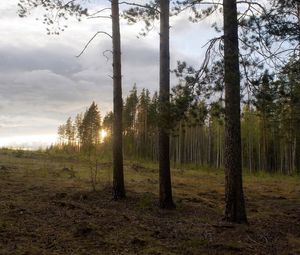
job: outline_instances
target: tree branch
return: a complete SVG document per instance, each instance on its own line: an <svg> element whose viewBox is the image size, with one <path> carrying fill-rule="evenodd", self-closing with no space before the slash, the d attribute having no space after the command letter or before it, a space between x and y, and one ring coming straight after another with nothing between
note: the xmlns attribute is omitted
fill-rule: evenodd
<svg viewBox="0 0 300 255"><path fill-rule="evenodd" d="M119 5L124 4L131 6L133 6L142 8L149 9L158 13L160 13L160 11L156 8L154 8L149 5L143 5L134 3L130 3L125 1L121 2L120 1Z"/></svg>
<svg viewBox="0 0 300 255"><path fill-rule="evenodd" d="M102 54L106 59L108 63L109 58L106 54L107 52L113 54L112 50L106 50L105 51L104 50Z"/></svg>
<svg viewBox="0 0 300 255"><path fill-rule="evenodd" d="M89 19L95 19L100 18L111 19L111 16L104 16L100 15L98 16L91 16L86 18Z"/></svg>
<svg viewBox="0 0 300 255"><path fill-rule="evenodd" d="M95 16L96 15L107 10L111 10L111 8L104 8L100 10L95 12L95 13L89 15L89 17Z"/></svg>
<svg viewBox="0 0 300 255"><path fill-rule="evenodd" d="M83 49L80 53L80 54L76 56L78 58L83 54L90 44L95 38L97 35L102 34L106 35L110 37L112 40L112 36L108 33L103 31L98 31L87 43Z"/></svg>

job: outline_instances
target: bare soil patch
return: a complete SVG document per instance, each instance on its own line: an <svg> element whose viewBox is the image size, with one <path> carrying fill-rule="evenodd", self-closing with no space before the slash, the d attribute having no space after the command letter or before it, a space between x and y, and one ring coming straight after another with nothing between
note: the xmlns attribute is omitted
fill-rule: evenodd
<svg viewBox="0 0 300 255"><path fill-rule="evenodd" d="M97 192L91 192L85 167L74 165L72 169L63 162L59 165L45 164L45 160L30 162L25 160L21 161L3 158L4 163L0 167L0 254L26 254L30 255L53 254L170 254L300 254L300 191L297 179L289 177L278 181L277 177L268 178L246 177L245 188L249 225L235 225L221 223L223 208L223 174L190 171L182 172L174 171L174 194L177 210L168 211L157 209L157 175L153 170L147 171L147 166L140 166L127 169L126 176L128 190L126 199L121 201L111 200L111 192L107 185L108 181L103 181L106 172L102 172L102 182ZM52 175L50 171L67 172L66 175Z"/></svg>

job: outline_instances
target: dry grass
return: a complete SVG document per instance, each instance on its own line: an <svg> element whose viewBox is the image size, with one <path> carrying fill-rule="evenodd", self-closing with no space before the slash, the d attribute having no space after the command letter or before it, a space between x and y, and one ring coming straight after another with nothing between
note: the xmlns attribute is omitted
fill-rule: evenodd
<svg viewBox="0 0 300 255"><path fill-rule="evenodd" d="M56 158L36 153L13 153L3 151L0 156L0 254L141 254L295 254L300 254L300 191L299 178L279 176L273 177L268 176L262 177L245 176L245 192L250 226L226 225L220 223L223 210L224 177L222 173L214 171L173 171L174 197L178 208L173 211L164 211L156 207L158 187L157 172L154 166L146 166L130 163L125 164L128 199L116 202L112 200L109 187L111 178L110 169L111 163L100 163L99 183L96 192L92 192L89 175L89 166L80 160Z"/></svg>

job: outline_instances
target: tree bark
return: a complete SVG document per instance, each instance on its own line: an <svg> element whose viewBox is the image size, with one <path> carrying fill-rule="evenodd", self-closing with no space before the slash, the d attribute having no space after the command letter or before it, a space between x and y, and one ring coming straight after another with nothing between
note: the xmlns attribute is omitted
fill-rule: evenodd
<svg viewBox="0 0 300 255"><path fill-rule="evenodd" d="M111 3L112 17L113 59L113 107L114 111L113 128L113 195L114 199L120 199L125 197L124 177L123 168L123 152L122 129L122 109L123 105L122 98L122 84L121 61L121 44L120 35L119 12L119 0L112 0Z"/></svg>
<svg viewBox="0 0 300 255"><path fill-rule="evenodd" d="M225 73L225 154L225 219L227 221L237 223L246 223L247 221L244 199L242 179L241 146L241 134L240 111L240 82L239 59L238 34L237 7L236 0L227 0L223 2L224 10L224 51Z"/></svg>
<svg viewBox="0 0 300 255"><path fill-rule="evenodd" d="M299 131L300 125L300 115L299 117L300 111L300 103L299 101L300 97L299 84L296 85L298 85L296 91L296 97L298 97L298 100L296 104L297 111L298 115L296 119L296 142L295 161L295 167L298 174L300 173L300 135ZM299 70L300 64L300 2L297 2L297 8L298 26L298 44L299 42L298 51L298 62L296 63L297 67L295 68Z"/></svg>
<svg viewBox="0 0 300 255"><path fill-rule="evenodd" d="M170 64L169 41L169 0L160 0L160 94L159 98L160 100L161 114L164 122L165 121L166 111L168 111L169 96L170 90ZM159 204L161 208L167 209L171 209L175 207L172 196L171 178L170 167L170 148L169 134L167 129L165 126L166 123L163 123L159 130Z"/></svg>

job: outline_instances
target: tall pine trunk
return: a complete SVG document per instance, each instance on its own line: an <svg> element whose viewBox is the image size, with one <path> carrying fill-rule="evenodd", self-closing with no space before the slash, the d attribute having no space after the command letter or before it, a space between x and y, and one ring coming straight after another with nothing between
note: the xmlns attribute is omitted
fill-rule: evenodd
<svg viewBox="0 0 300 255"><path fill-rule="evenodd" d="M125 198L124 176L123 171L123 159L122 124L122 109L123 105L122 98L122 85L121 62L121 48L119 16L119 4L118 0L112 0L111 3L112 17L113 59L113 108L114 112L113 127L113 195L114 199Z"/></svg>
<svg viewBox="0 0 300 255"><path fill-rule="evenodd" d="M299 86L300 86L299 82L297 82L296 87L296 96L298 99L296 106L298 116L296 118L296 139L295 158L295 166L297 173L300 173L300 134L299 130L300 126L300 101L299 103L300 95L300 91ZM297 71L297 68L299 73L300 61L300 3L298 0L297 4L297 8L298 26L298 44L299 42L298 51L298 61L296 64L296 69Z"/></svg>
<svg viewBox="0 0 300 255"><path fill-rule="evenodd" d="M170 64L169 41L169 0L160 0L160 94L159 96L161 112L163 122L166 121L166 117L168 110L169 97L170 89ZM170 166L170 153L169 136L168 131L166 128L166 123L163 123L159 130L159 204L161 208L169 209L174 208L174 202L173 204L171 181Z"/></svg>
<svg viewBox="0 0 300 255"><path fill-rule="evenodd" d="M224 51L225 73L225 145L225 204L225 220L230 222L239 223L246 223L247 221L244 199L242 179L241 145L241 134L240 111L240 82L239 59L238 36L237 5L235 0L227 0L223 2L224 10Z"/></svg>

